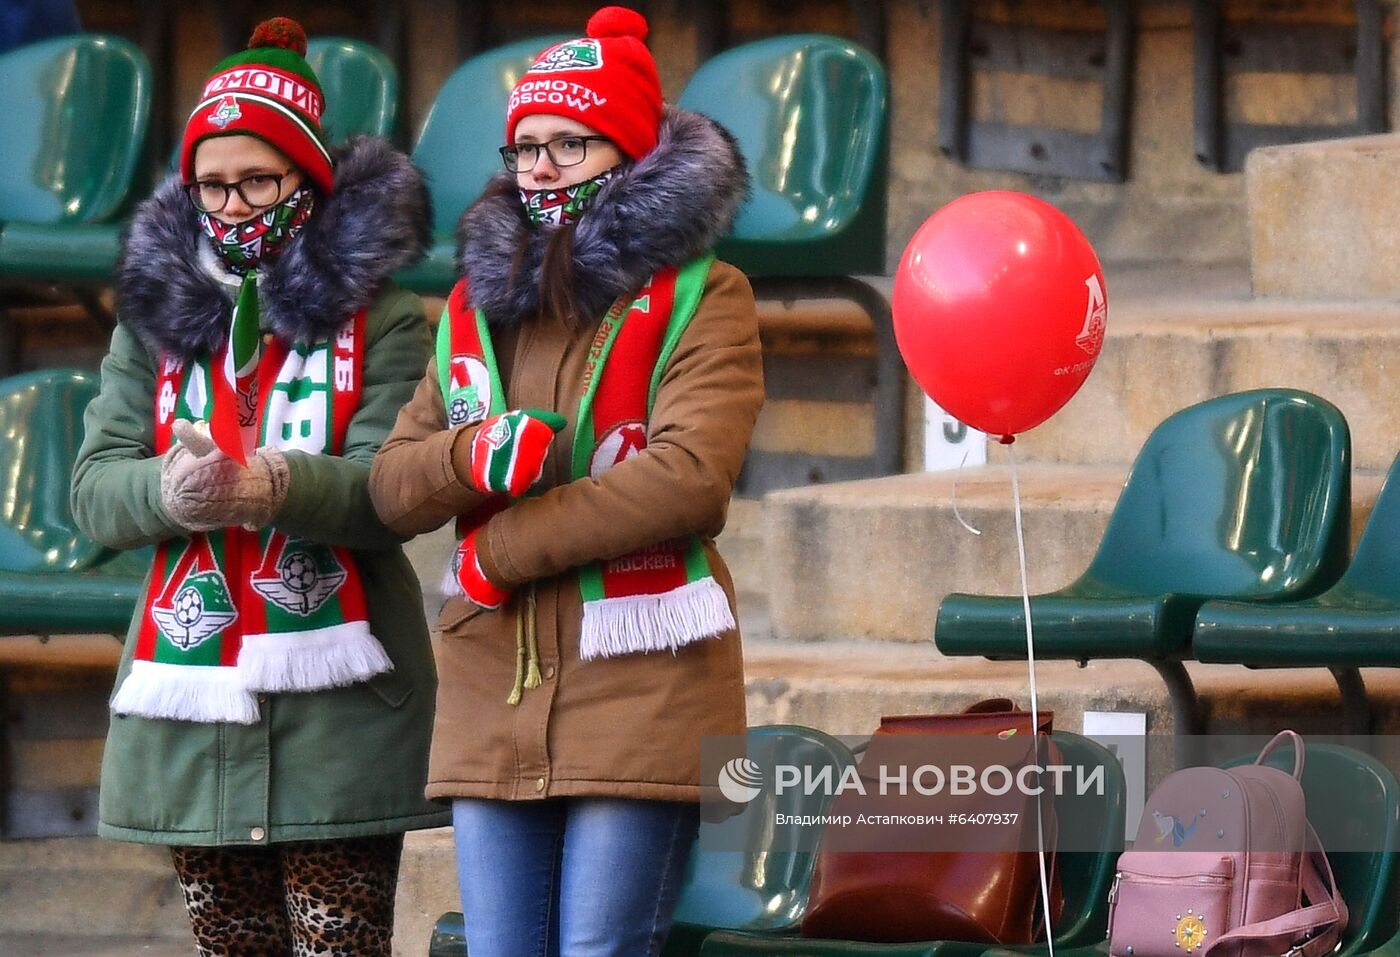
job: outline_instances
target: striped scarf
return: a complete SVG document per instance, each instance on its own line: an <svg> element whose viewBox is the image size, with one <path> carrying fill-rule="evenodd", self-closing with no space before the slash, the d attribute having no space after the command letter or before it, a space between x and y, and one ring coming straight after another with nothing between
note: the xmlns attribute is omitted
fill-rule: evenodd
<svg viewBox="0 0 1400 957"><path fill-rule="evenodd" d="M697 309L713 257L704 256L684 266L660 270L631 298L620 298L603 318L590 349L584 372L584 391L577 414L571 470L573 480L596 478L647 448L647 423L665 367ZM716 637L737 627L725 591L714 578L700 537L693 534L651 544L627 556L587 564L578 569L583 615L580 655L585 660L635 653L676 650L695 641ZM484 312L468 308L465 280L453 292L438 331L437 364L450 426L471 423L506 411L505 398ZM501 507L497 501L458 522L459 534L465 534Z"/></svg>
<svg viewBox="0 0 1400 957"><path fill-rule="evenodd" d="M292 537L274 529L228 528L159 544L141 615L131 670L112 699L114 713L190 721L252 723L259 721L258 692L304 692L355 683L393 668L369 626L365 588L350 550ZM240 417L241 445L248 449L264 445L311 454L338 454L360 399L366 317L362 310L333 340L302 346L273 340L261 354L251 383L252 415ZM171 427L177 418L215 420L228 392L218 384L224 374L227 345L212 357L187 363L166 356L159 363L155 404L156 454L163 454L173 443Z"/></svg>

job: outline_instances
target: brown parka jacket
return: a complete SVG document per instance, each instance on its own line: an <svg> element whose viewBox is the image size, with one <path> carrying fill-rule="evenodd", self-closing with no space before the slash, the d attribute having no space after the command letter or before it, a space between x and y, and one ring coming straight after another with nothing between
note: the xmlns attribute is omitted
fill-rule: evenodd
<svg viewBox="0 0 1400 957"><path fill-rule="evenodd" d="M657 267L685 262L708 249L728 227L746 186L742 163L730 137L708 119L674 109L667 112L657 150L615 176L581 220L575 232L574 265L580 303L593 320L573 326L539 307L536 277L546 234L529 234L511 191L491 189L463 217L461 263L473 301L487 316L509 408L554 409L570 421L554 442L536 493L490 519L477 540L486 577L516 591L504 608L491 612L460 598L448 599L440 618L439 689L427 793L432 798L475 797L518 799L587 795L698 801L702 738L743 734L745 723L741 648L737 630L666 653L635 654L584 662L579 657L582 605L576 568L689 533L701 535L715 577L734 604L734 586L714 547L764 394L753 292L739 270L718 261L711 267L699 308L662 374L648 427L648 448L595 479L570 480L569 464L587 354L603 312L616 297L634 292ZM383 521L402 534L421 534L475 508L484 498L464 482L475 423L449 429L436 368L431 365L375 461L370 490ZM508 704L516 673L516 627L533 593L543 684Z"/></svg>

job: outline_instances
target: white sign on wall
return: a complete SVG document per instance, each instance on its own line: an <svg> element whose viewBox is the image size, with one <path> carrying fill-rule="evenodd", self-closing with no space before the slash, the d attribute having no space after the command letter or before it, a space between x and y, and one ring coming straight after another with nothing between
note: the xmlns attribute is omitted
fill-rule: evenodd
<svg viewBox="0 0 1400 957"><path fill-rule="evenodd" d="M1085 737L1095 740L1110 750L1122 765L1125 777L1125 840L1132 841L1136 835L1145 804L1146 770L1146 714L1134 712L1107 712L1085 711L1083 715L1082 732Z"/></svg>
<svg viewBox="0 0 1400 957"><path fill-rule="evenodd" d="M972 429L955 419L925 396L925 416L924 467L926 471L939 471L984 465L987 459L987 443L986 434Z"/></svg>

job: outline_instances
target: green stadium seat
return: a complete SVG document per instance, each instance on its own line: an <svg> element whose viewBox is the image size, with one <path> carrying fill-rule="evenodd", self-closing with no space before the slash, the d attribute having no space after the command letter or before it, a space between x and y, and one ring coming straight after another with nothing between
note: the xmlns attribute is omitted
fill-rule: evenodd
<svg viewBox="0 0 1400 957"><path fill-rule="evenodd" d="M433 207L434 243L424 260L395 276L399 284L417 292L445 296L456 282L456 224L462 213L481 193L492 175L503 168L496 148L503 143L507 102L511 91L541 51L569 35L538 37L513 43L476 55L457 68L444 82L426 118L411 157L427 176Z"/></svg>
<svg viewBox="0 0 1400 957"><path fill-rule="evenodd" d="M1198 610L1214 598L1276 603L1314 596L1335 582L1345 567L1350 525L1350 435L1345 419L1333 405L1307 392L1267 388L1218 397L1173 414L1153 431L1136 460L1090 567L1070 586L1031 598L1037 657L1044 659L1134 658L1148 662L1161 674L1171 692L1179 736L1199 731L1199 707L1182 661L1193 657L1192 630ZM951 594L940 605L935 631L936 646L946 655L1013 659L1025 657L1025 630L1021 597Z"/></svg>
<svg viewBox="0 0 1400 957"><path fill-rule="evenodd" d="M1253 667L1326 667L1332 670L1343 692L1343 702L1349 731L1368 731L1369 711L1358 667L1394 667L1400 664L1400 581L1395 574L1400 565L1400 456L1391 469L1347 569L1335 586L1312 598L1278 605L1258 606L1237 602L1211 601L1202 606L1196 618L1193 645L1198 661L1241 664Z"/></svg>
<svg viewBox="0 0 1400 957"><path fill-rule="evenodd" d="M871 403L874 408L874 450L864 456L752 449L739 482L740 494L756 496L775 488L901 472L904 371L894 340L888 302L879 290L857 276L885 275L888 126L888 92L885 72L878 59L848 40L809 33L773 38L738 46L705 61L691 78L678 100L679 106L710 116L735 134L753 179L753 193L740 212L732 234L718 244L718 257L741 267L754 283L755 293L766 300L839 299L854 301L871 316L877 345L875 358L857 358L853 375L835 374L842 360L832 355L765 357L770 398Z"/></svg>
<svg viewBox="0 0 1400 957"><path fill-rule="evenodd" d="M78 530L69 510L70 475L83 437L82 413L98 389L98 376L89 372L59 369L28 373L0 381L0 513L0 635L99 633L126 634L151 557L149 550L115 552L90 541Z"/></svg>
<svg viewBox="0 0 1400 957"><path fill-rule="evenodd" d="M77 35L37 43L0 55L0 83L10 94L6 109L0 112L0 142L5 142L8 160L0 170L0 284L18 281L108 282L118 253L118 229L112 224L126 204L141 159L151 96L151 70L138 47L116 37Z"/></svg>
<svg viewBox="0 0 1400 957"><path fill-rule="evenodd" d="M739 46L709 59L696 70L677 101L681 107L710 116L730 130L739 141L753 178L753 194L741 211L733 231L716 252L752 277L824 277L884 273L888 94L885 73L878 59L852 42L821 34L779 36Z"/></svg>
<svg viewBox="0 0 1400 957"><path fill-rule="evenodd" d="M330 142L338 144L355 135L392 136L398 111L399 83L397 70L391 60L377 48L363 41L342 37L319 37L308 41L307 61L319 79L325 96L326 108L321 125Z"/></svg>
<svg viewBox="0 0 1400 957"><path fill-rule="evenodd" d="M1107 897L1123 842L1126 785L1121 765L1108 750L1091 740L1070 732L1054 732L1066 765L1104 768L1104 793L1057 795L1056 814L1060 830L1060 846L1066 848L1058 854L1065 906L1054 935L1054 949L1081 947L1104 939L1108 915ZM700 951L701 957L804 957L977 957L990 948L984 943L933 941L894 944L810 939L787 936L777 940L750 933L718 931L708 936ZM1044 943L999 949L1007 955L1042 957L1050 951Z"/></svg>
<svg viewBox="0 0 1400 957"><path fill-rule="evenodd" d="M33 289L43 287L42 303L51 285L66 286L106 330L110 331L111 319L96 297L95 288L109 283L120 249L121 216L142 162L152 92L151 69L140 49L120 38L82 34L43 41L0 54L0 85L10 93L6 109L0 112L0 144L4 144L6 160L0 170L0 288L7 300L0 303L0 377L21 368L21 339L6 306L34 298Z"/></svg>
<svg viewBox="0 0 1400 957"><path fill-rule="evenodd" d="M816 829L775 825L776 815L812 815L824 813L831 797L823 793L805 794L799 789L785 789L783 795L766 788L743 812L720 823L705 823L690 860L675 914L675 922L661 957L695 957L706 935L719 928L741 930L767 935L795 932L806 905L815 857ZM750 739L767 740L755 750L760 766L781 763L816 769L831 767L834 781L854 762L851 753L841 741L813 729L789 725L750 728Z"/></svg>

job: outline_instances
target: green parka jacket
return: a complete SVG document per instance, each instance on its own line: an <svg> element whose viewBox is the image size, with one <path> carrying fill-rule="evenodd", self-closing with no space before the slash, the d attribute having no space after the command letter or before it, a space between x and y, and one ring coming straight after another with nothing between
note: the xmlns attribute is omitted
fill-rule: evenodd
<svg viewBox="0 0 1400 957"><path fill-rule="evenodd" d="M265 332L292 338L322 338L362 306L368 306L362 396L339 457L286 452L290 475L288 496L271 524L286 533L353 549L366 588L371 628L395 666L368 682L322 692L260 695L260 721L254 725L192 723L113 715L103 758L99 834L112 839L180 845L254 844L383 834L448 823L443 807L423 798L436 681L419 588L398 536L377 519L366 488L370 463L427 363L429 339L419 299L386 281L389 273L417 255L426 240L426 194L412 165L380 140L356 140L337 159L336 188L279 260L260 270L261 319ZM226 333L231 297L177 182L171 180L138 210L124 248L118 283L119 322L102 369L101 391L85 415L86 438L74 470L72 505L79 528L98 542L117 548L138 547L185 534L163 511L159 487L161 459L153 455L156 355L196 356L218 345ZM133 621L117 677L118 686L129 671L137 628Z"/></svg>

